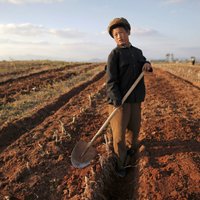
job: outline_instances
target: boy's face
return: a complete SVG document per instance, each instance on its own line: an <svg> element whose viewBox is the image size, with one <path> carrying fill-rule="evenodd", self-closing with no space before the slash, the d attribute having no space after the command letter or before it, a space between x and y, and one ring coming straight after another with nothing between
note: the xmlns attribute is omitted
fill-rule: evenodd
<svg viewBox="0 0 200 200"><path fill-rule="evenodd" d="M114 29L113 28L112 34L114 39L117 44L118 45L120 46L129 45L129 35L130 33L126 31L123 27L118 27Z"/></svg>

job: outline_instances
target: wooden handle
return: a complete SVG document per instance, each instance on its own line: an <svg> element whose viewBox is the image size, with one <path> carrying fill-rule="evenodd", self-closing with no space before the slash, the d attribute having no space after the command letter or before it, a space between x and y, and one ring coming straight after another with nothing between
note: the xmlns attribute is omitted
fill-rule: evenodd
<svg viewBox="0 0 200 200"><path fill-rule="evenodd" d="M130 94L134 89L142 78L143 78L144 74L143 70L142 72L136 80L128 91L125 95L122 100L122 106L123 104L126 100Z"/></svg>
<svg viewBox="0 0 200 200"><path fill-rule="evenodd" d="M104 129L108 124L118 110L121 106L116 108L115 108L112 113L111 113L107 119L98 131L94 136L90 142L88 144L85 150L82 154L81 156L82 156L86 153L89 148L94 142L99 135L101 134ZM142 72L136 80L128 91L125 95L122 100L122 106L130 94L134 89L142 78L143 78L144 74L144 72Z"/></svg>

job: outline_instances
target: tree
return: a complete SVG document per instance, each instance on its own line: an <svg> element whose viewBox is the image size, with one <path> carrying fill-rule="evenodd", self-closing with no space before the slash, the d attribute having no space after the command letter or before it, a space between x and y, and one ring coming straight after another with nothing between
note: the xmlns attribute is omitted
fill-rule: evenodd
<svg viewBox="0 0 200 200"><path fill-rule="evenodd" d="M167 53L166 56L166 61L168 61L169 63L170 57L170 53Z"/></svg>

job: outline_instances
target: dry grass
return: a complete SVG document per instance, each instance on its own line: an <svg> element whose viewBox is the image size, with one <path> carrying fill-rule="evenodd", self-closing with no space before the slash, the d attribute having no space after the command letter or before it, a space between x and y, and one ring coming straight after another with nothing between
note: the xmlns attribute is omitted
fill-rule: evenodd
<svg viewBox="0 0 200 200"><path fill-rule="evenodd" d="M52 69L57 68L60 66L68 65L72 65L83 64L82 62L75 62L57 61L39 60L37 61L0 61L0 74L2 74L18 72L31 70L32 68L41 69Z"/></svg>
<svg viewBox="0 0 200 200"><path fill-rule="evenodd" d="M11 79L15 79L19 77L25 76L43 71L52 69L56 69L69 66L75 66L84 64L88 64L90 63L74 62L56 61L52 61L45 60L41 61L0 61L0 70L1 82L13 78Z"/></svg>
<svg viewBox="0 0 200 200"><path fill-rule="evenodd" d="M69 79L65 81L57 82L56 81L53 85L49 84L42 88L41 87L39 91L32 91L28 94L21 95L16 98L14 102L12 102L2 105L0 105L0 124L7 123L19 118L32 115L33 112L39 108L37 107L42 107L52 101L56 99L61 95L67 92L71 89L77 85L78 85L89 79L101 71L102 71L102 66L97 66L99 67L92 68L86 72L85 72L81 74L81 73L77 76L73 76Z"/></svg>
<svg viewBox="0 0 200 200"><path fill-rule="evenodd" d="M168 71L173 74L191 82L192 83L198 86L200 86L200 64L192 65L189 63L153 63L153 66L157 68L160 68L164 70Z"/></svg>

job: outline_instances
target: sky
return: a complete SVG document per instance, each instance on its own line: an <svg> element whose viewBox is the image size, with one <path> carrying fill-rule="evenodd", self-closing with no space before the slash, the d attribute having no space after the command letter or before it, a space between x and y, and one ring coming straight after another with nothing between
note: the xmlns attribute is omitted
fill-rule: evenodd
<svg viewBox="0 0 200 200"><path fill-rule="evenodd" d="M189 59L193 56L200 61L200 28L199 24L200 14L200 0L0 0L0 60L28 60L43 59L73 61L106 61L108 56L112 49L116 47L114 40L110 37L107 31L108 25L113 18L119 17L123 17L127 19L131 25L131 31L130 40L131 44L142 50L144 55L148 60L157 59L165 59L168 53L173 54L175 59Z"/></svg>

